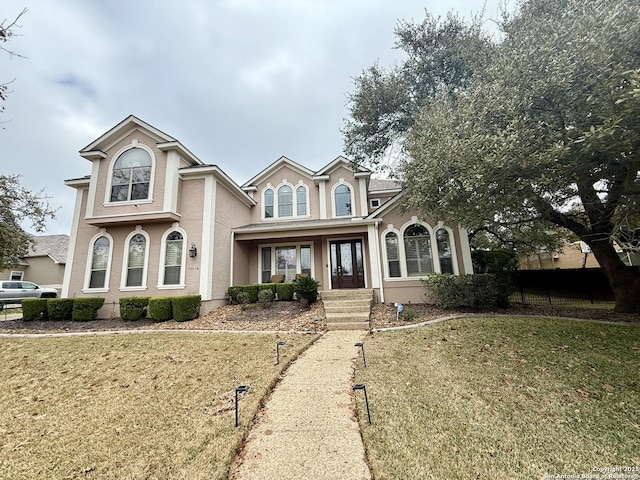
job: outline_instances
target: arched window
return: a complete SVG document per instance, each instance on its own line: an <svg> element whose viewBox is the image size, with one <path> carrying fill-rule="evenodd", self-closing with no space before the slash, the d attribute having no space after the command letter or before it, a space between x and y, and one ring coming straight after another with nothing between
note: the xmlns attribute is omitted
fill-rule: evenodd
<svg viewBox="0 0 640 480"><path fill-rule="evenodd" d="M91 266L89 282L89 288L106 288L107 271L109 260L110 242L108 238L104 236L101 236L93 243Z"/></svg>
<svg viewBox="0 0 640 480"><path fill-rule="evenodd" d="M293 215L293 195L292 188L287 185L281 185L278 190L278 217L288 217Z"/></svg>
<svg viewBox="0 0 640 480"><path fill-rule="evenodd" d="M423 226L419 224L413 224L406 229L404 235L404 242L407 272L407 276L423 276L434 272L433 267L430 236L428 230Z"/></svg>
<svg viewBox="0 0 640 480"><path fill-rule="evenodd" d="M269 188L269 189L265 190L264 195L264 214L265 218L272 218L274 214L274 194L273 190Z"/></svg>
<svg viewBox="0 0 640 480"><path fill-rule="evenodd" d="M342 184L335 188L334 193L335 208L335 212L336 216L348 216L352 215L351 194L350 188L346 185Z"/></svg>
<svg viewBox="0 0 640 480"><path fill-rule="evenodd" d="M401 277L401 273L399 251L398 238L397 234L393 232L388 232L385 237L386 251L387 256L388 272L389 277Z"/></svg>
<svg viewBox="0 0 640 480"><path fill-rule="evenodd" d="M111 191L110 202L116 202L149 199L149 189L151 178L152 159L148 152L141 148L131 148L120 155L114 165L111 186Z"/></svg>
<svg viewBox="0 0 640 480"><path fill-rule="evenodd" d="M440 228L435 233L438 250L439 261L440 263L441 273L448 273L452 274L454 273L450 240L448 231L444 228Z"/></svg>
<svg viewBox="0 0 640 480"><path fill-rule="evenodd" d="M302 216L307 215L307 190L305 186L298 186L296 189L296 212L298 216Z"/></svg>
<svg viewBox="0 0 640 480"><path fill-rule="evenodd" d="M183 256L183 235L177 231L173 231L167 236L165 244L164 273L164 285L179 285L181 280L181 272Z"/></svg>
<svg viewBox="0 0 640 480"><path fill-rule="evenodd" d="M146 256L146 238L141 234L136 234L129 240L126 286L129 287L143 286L143 278Z"/></svg>

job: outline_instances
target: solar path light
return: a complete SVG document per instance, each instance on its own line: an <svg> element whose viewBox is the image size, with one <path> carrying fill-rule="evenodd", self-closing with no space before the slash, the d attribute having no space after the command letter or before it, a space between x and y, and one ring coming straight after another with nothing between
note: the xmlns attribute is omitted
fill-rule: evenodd
<svg viewBox="0 0 640 480"><path fill-rule="evenodd" d="M244 393L248 392L248 391L250 387L246 385L241 385L235 388L235 427L238 427L238 393L240 392Z"/></svg>
<svg viewBox="0 0 640 480"><path fill-rule="evenodd" d="M353 346L360 347L362 352L363 364L365 368L366 366L366 359L365 355L364 346L362 342L358 342Z"/></svg>
<svg viewBox="0 0 640 480"><path fill-rule="evenodd" d="M280 358L279 352L279 348L280 346L284 346L286 343L283 341L278 341L276 344L276 364L279 364Z"/></svg>
<svg viewBox="0 0 640 480"><path fill-rule="evenodd" d="M369 404L365 384L356 384L353 386L353 390L362 390L364 391L365 401L367 411L368 419L368 423L371 424L371 417L370 415Z"/></svg>

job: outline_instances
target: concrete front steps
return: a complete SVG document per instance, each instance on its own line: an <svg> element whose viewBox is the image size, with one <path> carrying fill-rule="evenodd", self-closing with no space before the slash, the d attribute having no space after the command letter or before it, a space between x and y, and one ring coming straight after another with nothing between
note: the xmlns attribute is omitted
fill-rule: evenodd
<svg viewBox="0 0 640 480"><path fill-rule="evenodd" d="M373 291L369 289L340 289L336 290L319 291L319 293L324 305L327 328L329 330L369 330L370 315L373 302Z"/></svg>

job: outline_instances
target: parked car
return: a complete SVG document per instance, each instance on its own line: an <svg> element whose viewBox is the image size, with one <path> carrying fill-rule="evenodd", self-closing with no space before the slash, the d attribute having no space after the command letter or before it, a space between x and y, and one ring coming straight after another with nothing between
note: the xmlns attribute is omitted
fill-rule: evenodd
<svg viewBox="0 0 640 480"><path fill-rule="evenodd" d="M26 281L0 281L0 310L3 310L5 304L19 303L26 298L53 298L57 297L57 291L52 288L44 288L34 283Z"/></svg>

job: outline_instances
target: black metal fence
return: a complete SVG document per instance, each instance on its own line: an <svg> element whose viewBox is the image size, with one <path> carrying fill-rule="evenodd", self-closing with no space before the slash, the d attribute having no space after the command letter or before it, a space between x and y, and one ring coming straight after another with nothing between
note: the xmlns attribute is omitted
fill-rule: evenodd
<svg viewBox="0 0 640 480"><path fill-rule="evenodd" d="M523 270L516 272L516 283L517 291L510 299L515 303L568 305L572 304L597 303L610 303L614 301L614 295L607 279L600 268L591 268L587 269L529 270Z"/></svg>

